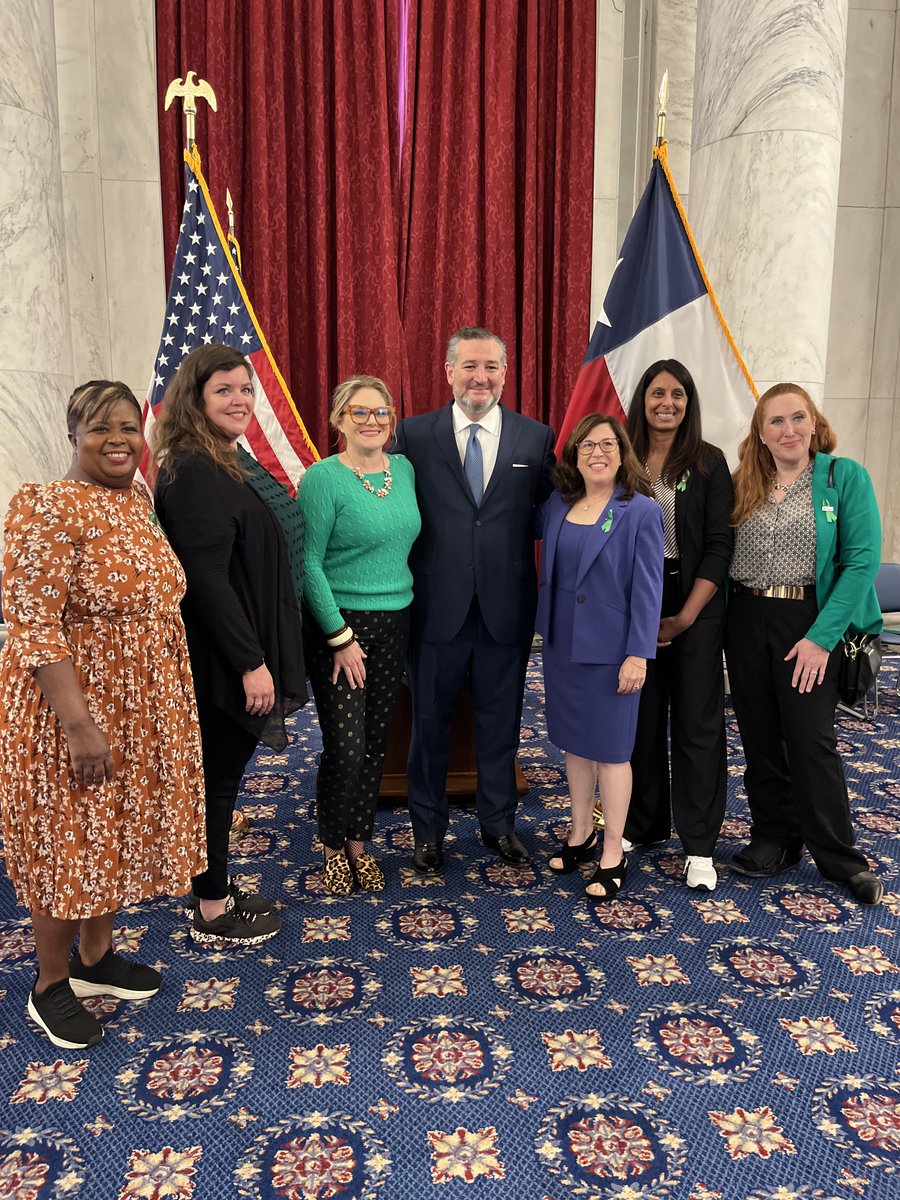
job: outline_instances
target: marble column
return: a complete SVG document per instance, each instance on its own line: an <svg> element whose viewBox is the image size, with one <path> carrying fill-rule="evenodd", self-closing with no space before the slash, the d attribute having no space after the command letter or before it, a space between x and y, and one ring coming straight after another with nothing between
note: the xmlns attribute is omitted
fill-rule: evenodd
<svg viewBox="0 0 900 1200"><path fill-rule="evenodd" d="M70 457L64 426L65 401L72 386L72 362L59 145L53 0L3 0L3 35L0 39L0 219L0 513L5 511L10 494L25 480L48 480L66 469Z"/></svg>
<svg viewBox="0 0 900 1200"><path fill-rule="evenodd" d="M689 214L694 230L726 317L760 390L781 379L802 383L819 401L824 385L838 195L847 26L847 0L698 0Z"/></svg>

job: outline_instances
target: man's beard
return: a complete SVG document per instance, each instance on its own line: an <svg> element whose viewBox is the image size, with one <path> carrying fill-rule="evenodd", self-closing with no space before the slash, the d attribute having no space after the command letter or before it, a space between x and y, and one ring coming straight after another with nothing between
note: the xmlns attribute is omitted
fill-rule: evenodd
<svg viewBox="0 0 900 1200"><path fill-rule="evenodd" d="M472 404L470 398L468 389L464 389L460 392L454 391L454 398L464 413L473 420L479 420L495 407L502 395L502 386L492 393L489 400Z"/></svg>

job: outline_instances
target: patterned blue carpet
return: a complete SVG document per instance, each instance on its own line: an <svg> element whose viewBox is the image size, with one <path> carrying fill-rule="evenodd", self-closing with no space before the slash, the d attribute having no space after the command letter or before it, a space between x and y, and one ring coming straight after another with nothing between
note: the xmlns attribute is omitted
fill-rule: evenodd
<svg viewBox="0 0 900 1200"><path fill-rule="evenodd" d="M165 970L164 990L148 1003L90 1001L109 1035L90 1053L58 1052L23 1016L34 963L27 925L4 876L0 889L0 1200L265 1197L292 1200L412 1200L427 1195L505 1200L751 1200L900 1197L900 729L896 658L882 672L882 710L874 723L841 718L840 731L861 844L887 887L882 908L862 911L809 865L774 880L741 881L723 866L717 892L696 894L683 887L678 843L633 855L627 888L617 903L593 908L579 896L579 876L555 878L542 865L565 824L566 791L559 753L545 741L539 663L530 669L521 762L533 789L523 804L520 832L535 852L534 868L509 869L481 848L470 811L454 810L445 881L422 881L409 868L410 835L403 811L380 813L377 832L389 887L380 897L325 898L311 850L313 782L319 742L311 708L294 720L290 753L257 755L241 802L253 821L236 860L245 885L284 898L285 930L257 951L221 953L193 947L179 904L162 901L121 914L117 946ZM725 862L747 837L740 745L730 730L730 807L718 852Z"/></svg>

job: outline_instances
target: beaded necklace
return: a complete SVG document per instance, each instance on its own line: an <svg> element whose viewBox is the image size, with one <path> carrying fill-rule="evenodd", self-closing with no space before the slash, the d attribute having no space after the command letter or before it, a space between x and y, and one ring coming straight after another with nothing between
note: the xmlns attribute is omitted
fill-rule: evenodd
<svg viewBox="0 0 900 1200"><path fill-rule="evenodd" d="M354 475L359 479L366 490L378 498L386 498L392 489L392 477L389 464L384 466L384 483L382 487L377 489L372 486L359 468L351 464L351 469Z"/></svg>

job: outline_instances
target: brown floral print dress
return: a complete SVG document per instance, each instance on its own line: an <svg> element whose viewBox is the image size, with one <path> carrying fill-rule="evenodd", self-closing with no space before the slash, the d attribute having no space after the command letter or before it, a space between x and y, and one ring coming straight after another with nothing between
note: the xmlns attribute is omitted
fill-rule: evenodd
<svg viewBox="0 0 900 1200"><path fill-rule="evenodd" d="M204 795L196 705L180 605L186 587L182 569L155 519L147 494L135 484L128 492L68 479L46 485L26 483L11 499L6 522L2 598L9 634L0 656L0 794L7 870L20 901L37 914L64 919L91 918L150 897L188 892L192 876L205 869ZM99 786L78 788L71 769L66 735L35 680L34 669L70 657L92 717L111 745L116 777Z"/></svg>

